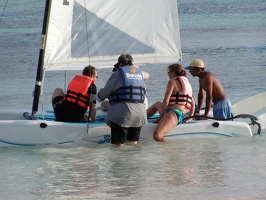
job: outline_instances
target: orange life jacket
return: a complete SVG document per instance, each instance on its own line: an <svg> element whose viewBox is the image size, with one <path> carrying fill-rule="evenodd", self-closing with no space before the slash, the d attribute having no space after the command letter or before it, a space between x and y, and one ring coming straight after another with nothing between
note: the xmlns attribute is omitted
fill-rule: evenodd
<svg viewBox="0 0 266 200"><path fill-rule="evenodd" d="M67 92L64 98L65 101L75 103L84 108L89 109L89 97L88 90L91 84L95 82L94 81L91 77L83 75L78 74L77 76L76 74L69 84L67 90Z"/></svg>
<svg viewBox="0 0 266 200"><path fill-rule="evenodd" d="M192 88L187 78L183 76L179 76L177 77L181 84L182 89L181 91L171 95L169 103L169 105L177 104L181 105L185 105L186 108L189 109L191 108L192 100Z"/></svg>

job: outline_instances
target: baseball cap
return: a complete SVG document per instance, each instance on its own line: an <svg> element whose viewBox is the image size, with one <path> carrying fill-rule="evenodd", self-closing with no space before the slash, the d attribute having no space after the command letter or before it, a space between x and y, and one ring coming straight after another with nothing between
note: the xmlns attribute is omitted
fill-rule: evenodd
<svg viewBox="0 0 266 200"><path fill-rule="evenodd" d="M195 59L192 61L191 62L189 66L185 67L185 69L190 70L194 68L204 68L204 62L200 59Z"/></svg>

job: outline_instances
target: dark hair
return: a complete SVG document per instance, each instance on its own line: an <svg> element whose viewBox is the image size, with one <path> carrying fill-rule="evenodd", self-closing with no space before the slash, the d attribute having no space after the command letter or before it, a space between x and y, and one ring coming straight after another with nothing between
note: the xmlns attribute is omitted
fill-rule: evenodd
<svg viewBox="0 0 266 200"><path fill-rule="evenodd" d="M114 72L118 70L118 68L114 67L112 70L112 72Z"/></svg>
<svg viewBox="0 0 266 200"><path fill-rule="evenodd" d="M129 66L133 65L133 59L131 55L129 54L121 54L118 59L118 61L122 66L129 65L131 65Z"/></svg>
<svg viewBox="0 0 266 200"><path fill-rule="evenodd" d="M96 75L96 70L97 72L96 68L90 65L88 66L87 66L83 69L83 73L82 74L86 76L93 77L91 76Z"/></svg>
<svg viewBox="0 0 266 200"><path fill-rule="evenodd" d="M168 70L175 73L177 76L186 76L186 72L182 66L183 65L177 64L172 64L168 66Z"/></svg>

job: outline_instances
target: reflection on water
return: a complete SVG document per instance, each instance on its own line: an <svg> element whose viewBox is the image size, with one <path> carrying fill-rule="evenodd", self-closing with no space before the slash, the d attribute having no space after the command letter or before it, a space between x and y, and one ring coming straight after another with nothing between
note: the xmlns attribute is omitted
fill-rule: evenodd
<svg viewBox="0 0 266 200"><path fill-rule="evenodd" d="M251 138L229 138L205 139L183 139L176 141L170 141L166 143L159 143L152 141L147 141L135 146L126 146L122 148L113 147L109 144L91 146L65 147L49 147L37 148L31 147L21 148L1 148L0 155L2 162L0 166L1 173L0 178L0 197L7 199L56 199L162 199L166 197L173 200L178 195L179 199L197 199L196 197L203 199L212 199L218 196L222 199L234 198L239 199L244 196L248 199L265 197L263 188L266 183L265 161L266 157L264 151L265 137L253 137ZM16 188L16 193L12 193L12 188Z"/></svg>
<svg viewBox="0 0 266 200"><path fill-rule="evenodd" d="M207 145L199 143L198 145L195 140L187 143L178 143L178 148L171 146L170 147L165 145L163 149L164 150L163 154L168 157L169 153L171 156L164 163L163 170L167 171L166 178L166 183L170 185L176 186L195 187L211 187L224 186L226 178L225 173L223 169L223 164L221 158L222 152L217 147L214 142Z"/></svg>

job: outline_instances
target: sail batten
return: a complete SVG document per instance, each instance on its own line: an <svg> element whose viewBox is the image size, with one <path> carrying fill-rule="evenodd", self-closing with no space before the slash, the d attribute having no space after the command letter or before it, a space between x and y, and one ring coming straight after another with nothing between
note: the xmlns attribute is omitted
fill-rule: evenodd
<svg viewBox="0 0 266 200"><path fill-rule="evenodd" d="M68 4L64 4L60 1L52 1L44 62L44 70L79 70L83 69L85 65L91 64L99 68L111 68L121 53L130 53L134 59L134 63L139 65L144 64L172 63L178 61L182 58L179 29L177 0L134 0L134 4L131 0L68 0Z"/></svg>

